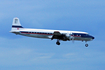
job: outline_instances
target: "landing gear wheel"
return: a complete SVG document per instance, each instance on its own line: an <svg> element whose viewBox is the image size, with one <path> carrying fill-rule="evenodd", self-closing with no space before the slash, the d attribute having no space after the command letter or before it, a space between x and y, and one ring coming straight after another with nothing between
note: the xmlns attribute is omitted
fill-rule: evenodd
<svg viewBox="0 0 105 70"><path fill-rule="evenodd" d="M88 44L85 44L86 47L88 47Z"/></svg>
<svg viewBox="0 0 105 70"><path fill-rule="evenodd" d="M56 42L57 45L60 45L60 42Z"/></svg>

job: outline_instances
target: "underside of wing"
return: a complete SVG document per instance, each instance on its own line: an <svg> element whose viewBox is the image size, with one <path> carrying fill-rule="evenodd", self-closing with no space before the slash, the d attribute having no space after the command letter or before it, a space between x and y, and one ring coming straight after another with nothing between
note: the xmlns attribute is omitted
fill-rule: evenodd
<svg viewBox="0 0 105 70"><path fill-rule="evenodd" d="M54 31L53 35L51 39L51 40L55 39L64 40L62 41L67 41L68 39L65 34L62 34L58 31Z"/></svg>

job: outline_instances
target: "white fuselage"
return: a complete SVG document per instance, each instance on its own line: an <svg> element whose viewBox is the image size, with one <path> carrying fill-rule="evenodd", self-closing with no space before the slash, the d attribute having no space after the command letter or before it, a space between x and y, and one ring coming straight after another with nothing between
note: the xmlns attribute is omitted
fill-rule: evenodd
<svg viewBox="0 0 105 70"><path fill-rule="evenodd" d="M13 33L25 36L38 38L42 38L51 39L52 37L54 32L57 31L58 31L62 34L69 35L69 38L72 38L71 34L72 35L74 33L87 34L89 33L77 31L70 31L58 30L54 30L40 29L31 29L23 28L21 29L17 30L19 29L11 31ZM74 36L74 40L76 40L89 41L93 39L89 38L82 38L81 36L77 35L78 36Z"/></svg>

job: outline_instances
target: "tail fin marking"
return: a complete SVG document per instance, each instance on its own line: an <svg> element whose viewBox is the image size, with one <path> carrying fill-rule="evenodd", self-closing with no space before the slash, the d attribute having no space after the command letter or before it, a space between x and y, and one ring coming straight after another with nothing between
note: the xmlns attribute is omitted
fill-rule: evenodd
<svg viewBox="0 0 105 70"><path fill-rule="evenodd" d="M23 28L20 23L19 18L15 18L13 19L12 30L19 30Z"/></svg>

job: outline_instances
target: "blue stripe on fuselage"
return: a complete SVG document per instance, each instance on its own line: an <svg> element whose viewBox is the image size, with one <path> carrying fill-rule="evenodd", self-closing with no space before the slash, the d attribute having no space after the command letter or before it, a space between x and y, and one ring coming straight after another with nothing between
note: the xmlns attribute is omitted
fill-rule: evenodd
<svg viewBox="0 0 105 70"><path fill-rule="evenodd" d="M80 36L83 38L90 38L94 39L94 37L90 35L86 34L78 33L74 33L71 35L77 36L75 35Z"/></svg>
<svg viewBox="0 0 105 70"><path fill-rule="evenodd" d="M21 26L11 26L14 28L24 28Z"/></svg>

